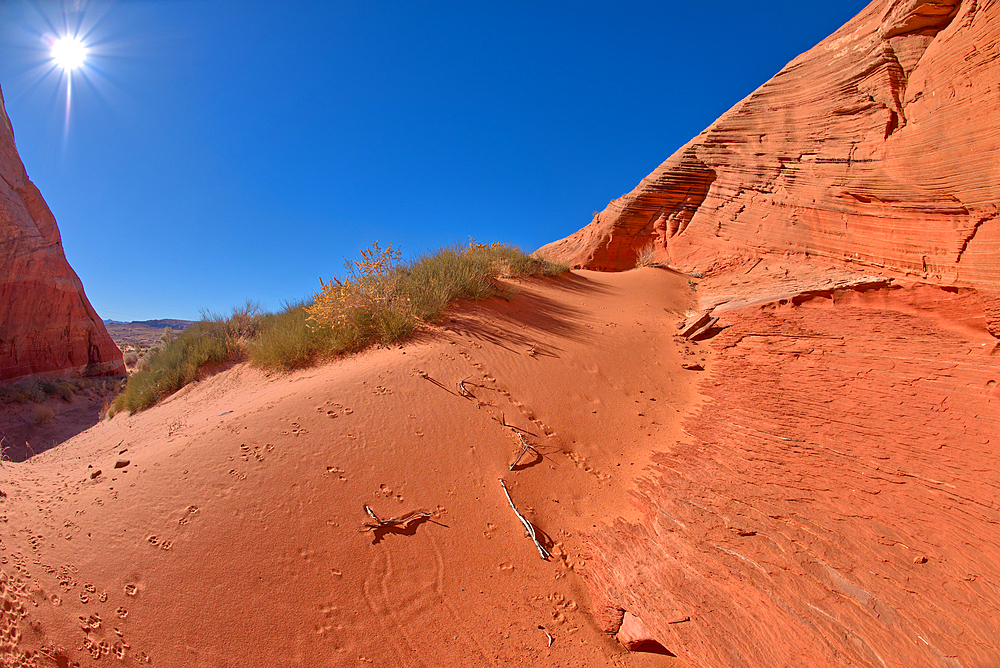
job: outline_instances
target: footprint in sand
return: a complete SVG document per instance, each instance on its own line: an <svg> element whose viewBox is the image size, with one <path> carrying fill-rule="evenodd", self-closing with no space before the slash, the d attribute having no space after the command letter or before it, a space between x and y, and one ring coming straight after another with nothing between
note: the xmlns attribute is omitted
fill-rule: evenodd
<svg viewBox="0 0 1000 668"><path fill-rule="evenodd" d="M346 481L347 479L344 469L332 466L327 466L326 469L327 474L331 475L336 475L340 481Z"/></svg>
<svg viewBox="0 0 1000 668"><path fill-rule="evenodd" d="M128 614L128 613L127 609L123 607L119 607L116 611L116 612L119 617L119 618L123 619L127 618Z"/></svg>
<svg viewBox="0 0 1000 668"><path fill-rule="evenodd" d="M323 412L332 419L352 414L354 410L339 403L331 401L327 401L325 404L316 408L317 411Z"/></svg>
<svg viewBox="0 0 1000 668"><path fill-rule="evenodd" d="M84 631L91 629L96 629L100 628L102 621L100 615L96 613L92 613L89 617L81 615L78 618Z"/></svg>
<svg viewBox="0 0 1000 668"><path fill-rule="evenodd" d="M137 595L137 585L131 583L125 585L124 589L124 593L128 596L133 597Z"/></svg>

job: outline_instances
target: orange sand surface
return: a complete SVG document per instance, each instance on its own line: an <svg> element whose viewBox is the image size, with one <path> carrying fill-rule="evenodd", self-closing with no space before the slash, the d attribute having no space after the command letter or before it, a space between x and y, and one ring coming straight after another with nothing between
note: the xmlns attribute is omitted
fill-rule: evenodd
<svg viewBox="0 0 1000 668"><path fill-rule="evenodd" d="M270 375L242 364L193 384L147 412L106 420L24 463L5 462L0 472L0 664L7 666L494 666L676 666L678 658L629 651L595 625L580 572L588 568L587 534L617 517L635 519L627 494L654 451L683 437L679 421L700 402L695 386L702 373L681 368L694 360L711 369L712 359L695 344L671 336L695 299L686 277L661 268L612 274L578 271L557 278L522 280L515 298L462 305L400 347L373 350L299 373ZM428 511L403 528L363 532L367 505L381 519ZM503 493L501 477L519 511L533 523L553 559L542 560ZM509 467L523 448L522 439L532 445L512 471Z"/></svg>

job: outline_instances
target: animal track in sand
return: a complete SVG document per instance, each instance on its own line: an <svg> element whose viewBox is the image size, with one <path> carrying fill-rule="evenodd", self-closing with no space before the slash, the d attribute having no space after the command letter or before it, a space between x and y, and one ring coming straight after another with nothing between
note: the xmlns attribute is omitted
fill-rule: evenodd
<svg viewBox="0 0 1000 668"><path fill-rule="evenodd" d="M127 609L123 607L119 607L116 611L116 613L119 617L123 619L127 618L128 614L128 613Z"/></svg>
<svg viewBox="0 0 1000 668"><path fill-rule="evenodd" d="M343 625L334 623L334 618L339 610L338 606L332 603L327 603L320 606L319 610L322 616L320 623L315 627L315 632L320 635L325 634L335 629L339 631L343 629Z"/></svg>
<svg viewBox="0 0 1000 668"><path fill-rule="evenodd" d="M296 436L309 433L307 429L303 428L298 420L292 421L289 425L289 429L283 430L280 432L282 435L286 435L290 434Z"/></svg>
<svg viewBox="0 0 1000 668"><path fill-rule="evenodd" d="M353 413L353 409L336 402L328 401L324 405L318 406L316 410L325 413L329 418L334 419L343 415L345 416Z"/></svg>
<svg viewBox="0 0 1000 668"><path fill-rule="evenodd" d="M384 484L380 484L379 489L374 492L374 496L380 496L384 498L388 498L393 497L397 500L402 503L404 499L402 494L394 494L393 490Z"/></svg>
<svg viewBox="0 0 1000 668"><path fill-rule="evenodd" d="M393 390L385 387L381 385L377 385L371 392L375 395L386 395L393 394Z"/></svg>
<svg viewBox="0 0 1000 668"><path fill-rule="evenodd" d="M125 595L133 597L137 595L137 585L130 583L124 586L124 591Z"/></svg>
<svg viewBox="0 0 1000 668"><path fill-rule="evenodd" d="M332 466L327 466L326 469L327 474L332 475L330 476L336 475L340 481L346 481L345 471L344 469Z"/></svg>
<svg viewBox="0 0 1000 668"><path fill-rule="evenodd" d="M246 462L250 461L251 458L259 462L264 462L264 457L261 451L262 450L261 446L252 446L245 443L240 444L241 455L241 459Z"/></svg>
<svg viewBox="0 0 1000 668"><path fill-rule="evenodd" d="M599 481L606 481L610 480L611 476L596 469L589 464L587 458L575 452L565 452L566 456L579 468L585 472L594 475Z"/></svg>
<svg viewBox="0 0 1000 668"><path fill-rule="evenodd" d="M98 613L93 613L86 617L82 615L78 617L85 632L89 629L97 629L101 627L102 619Z"/></svg>

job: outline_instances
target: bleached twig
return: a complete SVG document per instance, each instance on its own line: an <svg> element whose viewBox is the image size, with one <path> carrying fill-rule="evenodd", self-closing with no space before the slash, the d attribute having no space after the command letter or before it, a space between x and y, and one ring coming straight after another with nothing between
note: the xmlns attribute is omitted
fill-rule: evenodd
<svg viewBox="0 0 1000 668"><path fill-rule="evenodd" d="M543 630L548 638L548 647L552 647L551 646L554 640L553 635L549 634L547 630L543 628L542 630Z"/></svg>
<svg viewBox="0 0 1000 668"><path fill-rule="evenodd" d="M392 518L383 520L378 517L369 506L365 505L364 508L368 515L373 519L375 523L364 523L364 528L361 532L375 531L379 529L395 527L404 527L414 520L420 518L427 517L431 517L432 513L425 511L414 511L400 518Z"/></svg>
<svg viewBox="0 0 1000 668"><path fill-rule="evenodd" d="M465 383L468 378L466 378L459 382L458 384L461 396L468 398L475 398L469 390L465 387Z"/></svg>
<svg viewBox="0 0 1000 668"><path fill-rule="evenodd" d="M498 479L513 510L524 526L530 537L536 546L543 560L547 560L551 559L551 555L539 541L536 535L536 531L531 522L524 517L517 509L502 478Z"/></svg>
<svg viewBox="0 0 1000 668"><path fill-rule="evenodd" d="M520 453L513 463L512 463L508 469L512 471L529 449L533 450L538 455L538 451L532 445L527 442L521 434L515 431L514 433L517 435L523 445L522 451Z"/></svg>

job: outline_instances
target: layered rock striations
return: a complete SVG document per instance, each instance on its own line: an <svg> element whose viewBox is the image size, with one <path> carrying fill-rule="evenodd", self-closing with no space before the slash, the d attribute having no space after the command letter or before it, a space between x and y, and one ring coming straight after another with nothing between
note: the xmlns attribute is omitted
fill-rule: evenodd
<svg viewBox="0 0 1000 668"><path fill-rule="evenodd" d="M0 381L39 373L67 376L101 376L126 374L121 353L109 336L102 322L86 298L81 282L66 261L55 220L37 188L28 178L15 146L12 128L4 107L0 91L0 241Z"/></svg>
<svg viewBox="0 0 1000 668"><path fill-rule="evenodd" d="M714 265L771 252L803 254L920 276L935 282L979 286L1000 293L1000 123L1000 6L994 1L876 0L837 32L791 63L658 167L631 192L614 201L581 231L539 250L543 255L580 267L615 271L632 267L638 250L652 242L662 259L681 269L707 271Z"/></svg>
<svg viewBox="0 0 1000 668"><path fill-rule="evenodd" d="M698 276L699 312L677 331L713 352L699 387L705 401L685 421L686 440L664 444L632 496L643 518L594 530L586 576L599 622L629 647L661 646L699 666L979 667L1000 665L1000 388L1000 3L993 1L876 0L836 33L794 61L681 149L580 231L539 250L543 255L579 267L612 271L632 268L639 251L652 243L656 258Z"/></svg>

